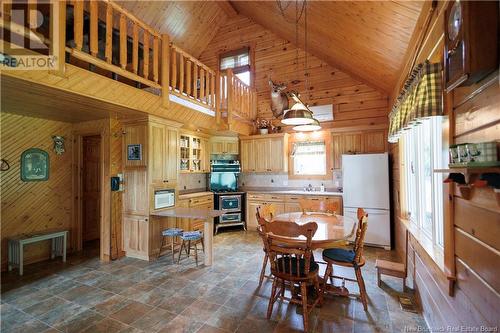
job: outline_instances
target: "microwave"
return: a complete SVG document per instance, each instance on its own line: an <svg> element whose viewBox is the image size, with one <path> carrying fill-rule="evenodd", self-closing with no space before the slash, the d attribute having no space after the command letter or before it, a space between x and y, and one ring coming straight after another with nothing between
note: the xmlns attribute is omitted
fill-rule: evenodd
<svg viewBox="0 0 500 333"><path fill-rule="evenodd" d="M164 190L156 190L154 193L154 208L155 210L160 209L167 208L175 206L175 189L166 189Z"/></svg>

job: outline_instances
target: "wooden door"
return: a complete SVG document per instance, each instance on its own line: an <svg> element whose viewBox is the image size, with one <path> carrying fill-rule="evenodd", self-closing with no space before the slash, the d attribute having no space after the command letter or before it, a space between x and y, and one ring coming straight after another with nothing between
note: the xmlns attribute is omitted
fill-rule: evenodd
<svg viewBox="0 0 500 333"><path fill-rule="evenodd" d="M332 168L335 170L339 170L343 167L341 166L342 162L342 156L341 139L341 135L339 134L333 134L332 137L332 160L333 158L332 164Z"/></svg>
<svg viewBox="0 0 500 333"><path fill-rule="evenodd" d="M164 177L167 183L177 182L178 167L179 155L179 147L178 130L171 128L166 128L166 141L164 157L165 169L165 173Z"/></svg>
<svg viewBox="0 0 500 333"><path fill-rule="evenodd" d="M101 163L100 159L101 153L101 140L100 136L88 136L83 138L83 147L82 192L82 239L84 242L94 240L100 238L100 221L101 177Z"/></svg>
<svg viewBox="0 0 500 333"><path fill-rule="evenodd" d="M225 149L224 149L227 154L238 154L239 152L238 142L236 141L228 141L226 142L225 143Z"/></svg>
<svg viewBox="0 0 500 333"><path fill-rule="evenodd" d="M256 170L256 162L254 150L254 140L245 140L241 141L241 152L240 156L242 165L242 171L245 172L255 172Z"/></svg>
<svg viewBox="0 0 500 333"><path fill-rule="evenodd" d="M201 167L201 171L205 173L211 172L210 171L210 156L211 152L210 149L210 145L207 139L201 139Z"/></svg>
<svg viewBox="0 0 500 333"><path fill-rule="evenodd" d="M147 144L147 127L144 123L139 125L129 125L124 128L125 133L123 143L124 141L124 166L127 167L142 166L146 166L147 150L146 146Z"/></svg>
<svg viewBox="0 0 500 333"><path fill-rule="evenodd" d="M149 225L147 216L141 216L125 215L123 219L123 246L127 256L145 260L149 260Z"/></svg>
<svg viewBox="0 0 500 333"><path fill-rule="evenodd" d="M284 142L283 138L270 138L269 141L269 152L268 156L269 158L268 167L268 171L279 172L285 171L284 164Z"/></svg>
<svg viewBox="0 0 500 333"><path fill-rule="evenodd" d="M362 141L362 134L360 133L345 133L347 134L342 134L342 152L345 153L361 153L363 152Z"/></svg>
<svg viewBox="0 0 500 333"><path fill-rule="evenodd" d="M266 172L270 171L269 167L270 155L270 139L256 139L253 146L254 150L253 157L255 160L255 172Z"/></svg>
<svg viewBox="0 0 500 333"><path fill-rule="evenodd" d="M161 124L150 123L149 136L150 143L149 144L149 166L150 180L152 184L163 184L166 179L165 177L166 171L165 156L165 152L168 151L166 147L167 143L165 126Z"/></svg>
<svg viewBox="0 0 500 333"><path fill-rule="evenodd" d="M383 153L387 151L387 135L385 130L379 130L367 132L363 134L364 148L364 153Z"/></svg>

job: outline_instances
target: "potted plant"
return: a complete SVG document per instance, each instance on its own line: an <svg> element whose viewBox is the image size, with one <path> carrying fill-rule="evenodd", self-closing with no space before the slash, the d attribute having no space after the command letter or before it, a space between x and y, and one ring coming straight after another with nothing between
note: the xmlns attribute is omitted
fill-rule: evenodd
<svg viewBox="0 0 500 333"><path fill-rule="evenodd" d="M266 134L268 134L270 123L270 121L265 119L261 119L257 118L255 122L256 127L258 128L261 135Z"/></svg>

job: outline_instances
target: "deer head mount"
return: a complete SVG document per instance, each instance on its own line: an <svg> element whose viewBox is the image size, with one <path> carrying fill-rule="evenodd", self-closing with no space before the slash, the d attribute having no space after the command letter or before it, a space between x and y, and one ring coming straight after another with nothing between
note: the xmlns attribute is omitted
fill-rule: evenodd
<svg viewBox="0 0 500 333"><path fill-rule="evenodd" d="M285 93L286 85L283 83L277 84L270 80L269 79L269 84L271 88L271 109L273 114L275 118L279 118L283 115L285 110L289 108L288 98L286 92Z"/></svg>

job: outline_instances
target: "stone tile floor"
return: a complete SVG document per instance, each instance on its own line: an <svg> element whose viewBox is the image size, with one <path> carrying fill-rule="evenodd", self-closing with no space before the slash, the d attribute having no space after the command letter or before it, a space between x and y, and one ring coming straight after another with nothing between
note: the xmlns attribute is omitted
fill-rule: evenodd
<svg viewBox="0 0 500 333"><path fill-rule="evenodd" d="M70 256L66 265L56 260L26 266L24 276L20 279L15 271L2 275L1 306L1 332L196 332L200 333L247 332L299 332L303 330L302 317L296 306L276 302L271 320L265 319L271 284L268 280L258 290L258 278L263 255L261 241L256 233L239 231L219 234L215 238L215 264L211 267L195 266L194 259L184 259L180 265L172 264L170 255L166 255L152 263L126 257L108 264L100 263L94 252ZM402 332L409 328L427 328L421 315L402 311L396 297L402 292L401 280L385 277L382 288L377 288L374 264L376 258L392 258L395 252L366 248L365 253L368 262L363 271L369 297L369 308L366 313L358 299L326 296L323 307L312 310L310 322L312 332ZM337 269L336 273L354 276L350 270L343 272ZM357 292L357 286L349 284L350 292Z"/></svg>

